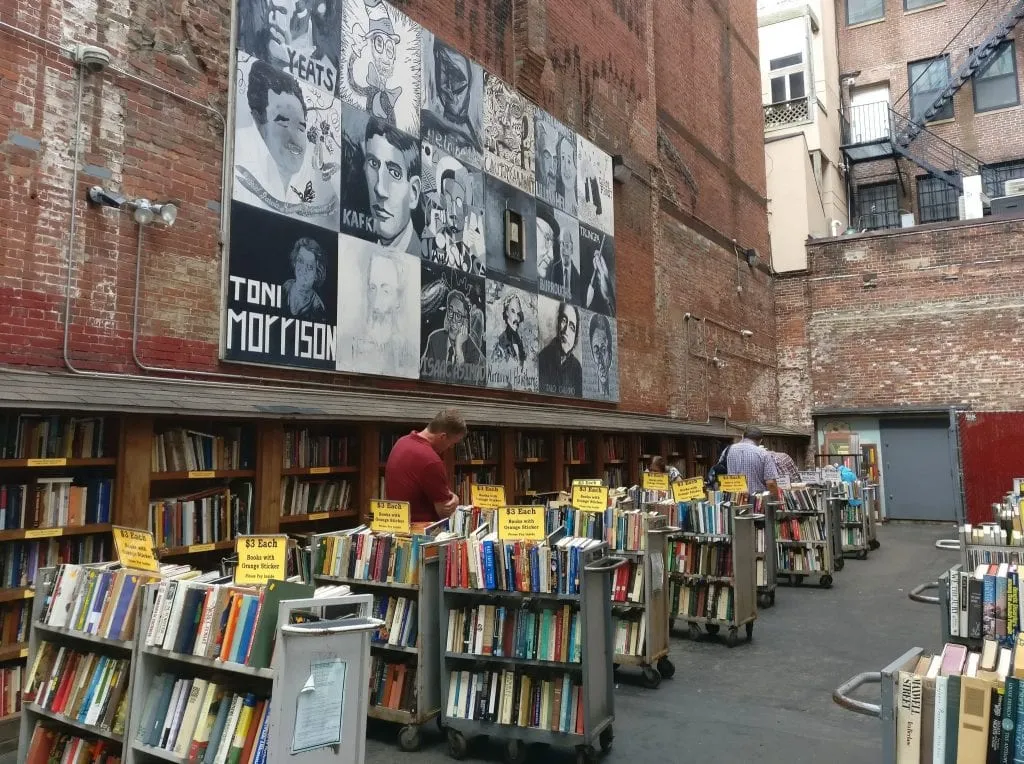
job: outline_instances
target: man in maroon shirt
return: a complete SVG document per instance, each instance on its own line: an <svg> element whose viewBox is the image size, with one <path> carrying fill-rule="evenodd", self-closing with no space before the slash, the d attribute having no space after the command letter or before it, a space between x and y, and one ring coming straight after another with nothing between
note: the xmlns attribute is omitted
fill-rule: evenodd
<svg viewBox="0 0 1024 764"><path fill-rule="evenodd" d="M457 506L459 498L449 489L447 471L440 455L462 440L467 430L464 418L456 409L446 409L439 412L425 429L419 432L413 432L397 440L389 455L385 470L385 499L395 501L407 501L410 505L410 519L412 523L430 523L449 516Z"/></svg>

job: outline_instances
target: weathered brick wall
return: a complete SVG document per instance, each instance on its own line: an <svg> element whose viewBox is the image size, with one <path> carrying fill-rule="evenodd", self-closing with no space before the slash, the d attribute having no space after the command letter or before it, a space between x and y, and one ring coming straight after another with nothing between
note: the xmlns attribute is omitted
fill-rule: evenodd
<svg viewBox="0 0 1024 764"><path fill-rule="evenodd" d="M622 409L704 417L704 389L679 396L686 360L665 350L679 333L678 315L688 310L740 328L760 321L757 337L737 349L757 359L731 361L713 381L712 414L765 419L775 412L766 370L774 363L771 288L763 272L751 277L744 263L744 299L734 293L737 264L730 240L768 252L755 13L753 5L614 0L581 4L538 0L409 0L398 4L412 18L439 33L611 154L622 154L636 177L616 187L616 236ZM145 364L281 379L310 379L305 375L221 363L218 359L221 269L220 224L222 123L214 114L109 71L85 78L72 295L70 357L79 368L140 373L131 355L138 229L127 214L85 206L85 187L99 183L134 196L180 200L180 217L173 229L146 228L142 250L138 355ZM62 368L66 249L71 225L75 71L65 54L0 27L0 227L0 363ZM0 9L0 21L66 46L77 40L101 45L113 53L115 67L227 113L229 14L227 0L166 5L146 0L126 6L91 0L42 5L16 0ZM662 235L662 191L672 209L709 224L706 235ZM436 385L325 375L319 381L379 388L450 392Z"/></svg>
<svg viewBox="0 0 1024 764"><path fill-rule="evenodd" d="M776 300L780 358L781 420L807 425L809 410L825 408L871 408L907 405L968 405L978 410L1014 410L1024 408L1024 362L1020 361L1024 332L1024 292L1018 278L1024 260L1024 220L927 226L903 232L809 242L809 272L777 283ZM864 288L866 275L877 286Z"/></svg>

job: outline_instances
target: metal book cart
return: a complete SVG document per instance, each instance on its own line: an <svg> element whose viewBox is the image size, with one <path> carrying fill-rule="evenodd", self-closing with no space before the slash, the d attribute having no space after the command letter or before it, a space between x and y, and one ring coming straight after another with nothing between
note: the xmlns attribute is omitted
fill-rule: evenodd
<svg viewBox="0 0 1024 764"><path fill-rule="evenodd" d="M852 712L881 719L882 755L881 764L896 764L897 744L896 713L898 672L903 671L911 671L915 668L919 658L925 652L922 648L914 647L880 671L860 673L843 683L832 694L833 701L841 707ZM878 684L880 693L879 703L874 703L852 697L853 692L868 684Z"/></svg>
<svg viewBox="0 0 1024 764"><path fill-rule="evenodd" d="M698 573L670 572L672 594L669 616L670 629L676 629L676 621L686 621L688 637L698 640L703 633L718 635L722 627L727 629L725 641L730 648L739 644L739 628L744 626L748 643L752 638L754 623L757 617L757 593L754 558L754 515L749 514L751 506L745 505L732 508L733 534L698 533L689 531L680 531L669 534L668 540L693 541L702 545L730 545L733 572L731 576L711 576ZM731 618L721 619L689 612L683 613L682 589L689 584L724 584L733 591L733 613Z"/></svg>
<svg viewBox="0 0 1024 764"><path fill-rule="evenodd" d="M863 483L861 488L863 505L865 510L866 533L869 550L877 550L881 545L877 538L877 523L880 516L879 485L875 483Z"/></svg>
<svg viewBox="0 0 1024 764"><path fill-rule="evenodd" d="M776 509L774 525L778 531L777 523L791 518L810 520L817 523L821 539L813 540L790 540L780 538L777 532L775 541L777 565L776 572L777 578L786 580L790 586L799 586L807 582L829 589L833 584L835 571L841 568L841 556L836 554L836 543L837 537L833 520L834 514L830 503L825 507L819 506L814 510L788 510L780 508ZM804 550L821 550L820 568L808 570L797 570L789 566L789 553Z"/></svg>
<svg viewBox="0 0 1024 764"><path fill-rule="evenodd" d="M644 519L646 541L642 550L632 551L613 549L612 554L626 558L641 567L643 580L642 585L642 603L612 601L612 616L622 615L628 618L637 614L644 622L645 637L641 655L637 655L615 652L614 667L629 666L641 668L645 686L653 690L660 685L662 678L671 678L675 672L675 666L669 658L669 598L665 559L667 534L677 529L668 527L666 516L658 515Z"/></svg>
<svg viewBox="0 0 1024 764"><path fill-rule="evenodd" d="M872 547L869 540L872 531L869 525L867 506L863 496L849 496L842 493L836 495L830 495L825 499L828 503L837 508L843 555L854 555L857 559L866 560ZM850 498L859 499L859 505L852 504ZM833 488L844 491L844 484Z"/></svg>
<svg viewBox="0 0 1024 764"><path fill-rule="evenodd" d="M578 609L581 634L581 661L577 663L542 661L512 657L448 652L448 617L440 618L441 697L450 698L451 673L455 671L509 671L547 676L569 673L582 685L583 733L555 731L534 726L521 726L449 715L447 704L442 709L442 724L447 732L449 754L458 760L467 757L469 738L485 737L504 742L504 757L507 764L538 760L527 753L526 744L545 744L575 748L577 764L588 764L597 760L597 748L606 753L612 746L614 713L611 604L609 596L609 574L626 561L622 558L607 556L607 543L602 544L580 555L579 594L565 594L446 587L442 576L440 590L444 610L491 604L530 609L569 605ZM440 569L445 571L451 545L440 546ZM566 534L561 530L548 538L551 545Z"/></svg>
<svg viewBox="0 0 1024 764"><path fill-rule="evenodd" d="M764 502L765 512L754 516L755 540L755 575L757 584L758 606L762 609L767 609L773 606L775 602L777 579L777 559L775 537L775 513L782 505L777 502Z"/></svg>
<svg viewBox="0 0 1024 764"><path fill-rule="evenodd" d="M349 586L353 592L381 596L413 598L416 602L417 642L415 648L370 641L370 654L381 655L399 662L412 662L416 668L414 694L415 710L393 709L378 705L368 705L368 717L401 725L398 731L397 742L403 751L411 752L419 749L422 744L422 728L428 723L439 718L441 699L439 692L439 655L438 552L437 543L426 543L421 546L419 566L419 584L387 583L313 573L315 583L341 583ZM312 541L312 559L316 560L321 539L333 535L344 535L346 531L314 534Z"/></svg>

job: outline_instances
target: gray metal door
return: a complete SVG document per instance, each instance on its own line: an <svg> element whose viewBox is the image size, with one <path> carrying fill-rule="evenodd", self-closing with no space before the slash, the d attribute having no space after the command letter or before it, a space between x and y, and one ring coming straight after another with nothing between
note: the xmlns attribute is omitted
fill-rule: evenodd
<svg viewBox="0 0 1024 764"><path fill-rule="evenodd" d="M887 516L892 519L955 521L957 504L950 444L949 421L946 417L939 419L896 419L879 421L882 444L882 488L885 494Z"/></svg>

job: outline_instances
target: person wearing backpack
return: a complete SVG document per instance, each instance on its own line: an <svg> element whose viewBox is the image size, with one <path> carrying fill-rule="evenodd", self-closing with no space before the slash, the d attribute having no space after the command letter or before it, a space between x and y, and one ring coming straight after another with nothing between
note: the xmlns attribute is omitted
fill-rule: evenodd
<svg viewBox="0 0 1024 764"><path fill-rule="evenodd" d="M727 447L709 472L708 481L714 485L720 475L745 475L749 493L759 493L767 490L777 494L777 479L779 475L778 469L770 452L759 447L764 435L758 427L748 426L745 430L741 440Z"/></svg>

